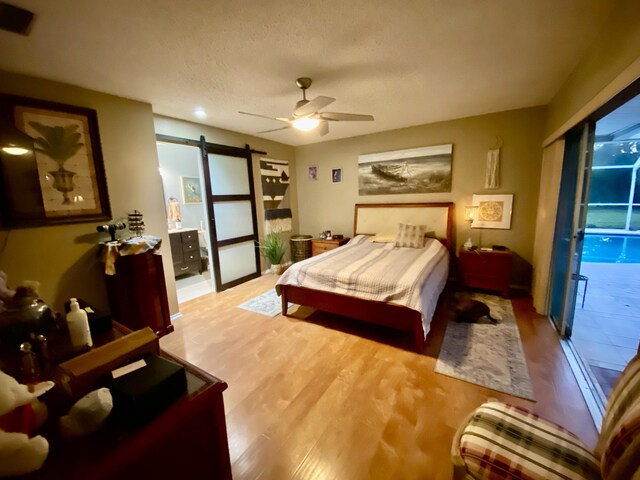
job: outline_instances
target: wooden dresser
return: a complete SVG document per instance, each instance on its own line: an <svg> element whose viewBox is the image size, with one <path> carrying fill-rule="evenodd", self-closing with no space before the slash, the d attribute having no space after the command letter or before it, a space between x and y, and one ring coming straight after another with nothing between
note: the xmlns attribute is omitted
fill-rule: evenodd
<svg viewBox="0 0 640 480"><path fill-rule="evenodd" d="M162 256L149 251L143 253L121 256L115 262L116 275L105 275L105 277L111 313L114 319L132 330L137 330L149 326L159 337L172 332L174 328L171 322L162 260Z"/></svg>
<svg viewBox="0 0 640 480"><path fill-rule="evenodd" d="M40 432L50 441L50 452L41 470L18 478L22 480L73 480L143 479L203 478L228 480L232 478L223 399L223 392L228 388L225 382L166 352L160 351L161 356L184 367L187 378L187 392L150 421L137 424L128 422L111 415L101 429L96 432L81 438L65 439L60 436L55 402L49 410L51 416ZM114 330L107 335L114 339L128 333L127 329L122 330L114 323ZM44 396L45 401L52 397Z"/></svg>
<svg viewBox="0 0 640 480"><path fill-rule="evenodd" d="M342 239L333 239L329 240L319 239L312 239L311 243L312 257L320 254L334 249L347 243L351 238L344 238Z"/></svg>
<svg viewBox="0 0 640 480"><path fill-rule="evenodd" d="M170 242L175 276L194 273L202 273L202 265L199 246L198 233L197 229L189 229L169 233Z"/></svg>
<svg viewBox="0 0 640 480"><path fill-rule="evenodd" d="M509 249L501 251L482 251L478 249L470 250L461 247L459 251L459 274L461 283L466 286L475 288L498 291L506 298L509 296L509 287L511 276L512 253Z"/></svg>

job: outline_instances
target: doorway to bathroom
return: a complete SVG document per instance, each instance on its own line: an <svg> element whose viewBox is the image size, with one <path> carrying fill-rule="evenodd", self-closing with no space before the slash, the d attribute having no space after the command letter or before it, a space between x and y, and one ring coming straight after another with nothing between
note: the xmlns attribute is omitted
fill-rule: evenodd
<svg viewBox="0 0 640 480"><path fill-rule="evenodd" d="M178 299L178 303L183 303L215 290L213 266L209 254L210 250L208 228L209 223L204 198L204 186L201 150L199 146L158 141L157 149L164 194L167 223Z"/></svg>

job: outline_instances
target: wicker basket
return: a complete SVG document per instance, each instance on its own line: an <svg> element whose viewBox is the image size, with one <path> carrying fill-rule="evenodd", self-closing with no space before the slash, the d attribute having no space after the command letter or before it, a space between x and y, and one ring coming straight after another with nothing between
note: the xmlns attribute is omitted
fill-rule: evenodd
<svg viewBox="0 0 640 480"><path fill-rule="evenodd" d="M291 258L293 263L306 259L311 257L311 243L312 235L295 235L290 238L290 242Z"/></svg>

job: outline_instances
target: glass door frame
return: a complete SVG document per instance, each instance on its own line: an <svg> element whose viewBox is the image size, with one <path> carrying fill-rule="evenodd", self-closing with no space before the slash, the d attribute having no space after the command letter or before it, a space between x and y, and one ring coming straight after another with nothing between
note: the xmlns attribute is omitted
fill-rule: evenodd
<svg viewBox="0 0 640 480"><path fill-rule="evenodd" d="M587 118L565 134L566 139L561 182L561 190L558 200L559 206L553 243L552 264L559 270L552 273L549 285L549 316L563 339L571 336L576 301L578 277L582 253L582 244L586 222L593 150L595 142L595 128L596 122L640 94L640 78L638 78L602 106L593 111ZM573 203L564 207L570 210L565 216L560 214L560 209L563 205L563 200L567 201L573 196ZM559 316L554 317L554 299L562 301ZM572 218L570 236L565 236L569 231L567 224ZM561 248L569 240L569 248ZM561 194L564 187L566 195Z"/></svg>
<svg viewBox="0 0 640 480"><path fill-rule="evenodd" d="M216 291L220 292L250 280L261 276L260 257L258 246L259 237L258 233L257 212L251 148L247 145L243 148L222 145L206 142L205 137L201 135L199 144L201 148L209 225L209 231L211 247L211 255L214 266L214 278L216 286ZM250 194L213 195L208 157L209 154L220 155L242 158L246 161ZM253 234L222 240L218 240L215 220L214 203L236 202L239 201L249 201L251 205ZM252 240L255 246L254 251L256 268L255 272L222 284L220 265L219 249L226 246L247 242Z"/></svg>
<svg viewBox="0 0 640 480"><path fill-rule="evenodd" d="M565 150L563 158L562 175L558 201L559 205L556 220L550 289L550 316L552 321L562 338L567 338L571 335L579 275L585 227L595 126L595 122L586 121L571 129L565 136Z"/></svg>

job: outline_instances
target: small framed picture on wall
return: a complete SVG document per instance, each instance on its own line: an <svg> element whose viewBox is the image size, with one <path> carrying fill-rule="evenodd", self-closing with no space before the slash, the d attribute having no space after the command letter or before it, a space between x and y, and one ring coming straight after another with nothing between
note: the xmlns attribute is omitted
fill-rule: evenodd
<svg viewBox="0 0 640 480"><path fill-rule="evenodd" d="M342 169L340 168L333 168L331 172L332 173L331 175L332 183L336 184L337 183L342 183Z"/></svg>
<svg viewBox="0 0 640 480"><path fill-rule="evenodd" d="M312 165L308 167L308 179L311 181L317 181L318 179L318 166L316 165Z"/></svg>

